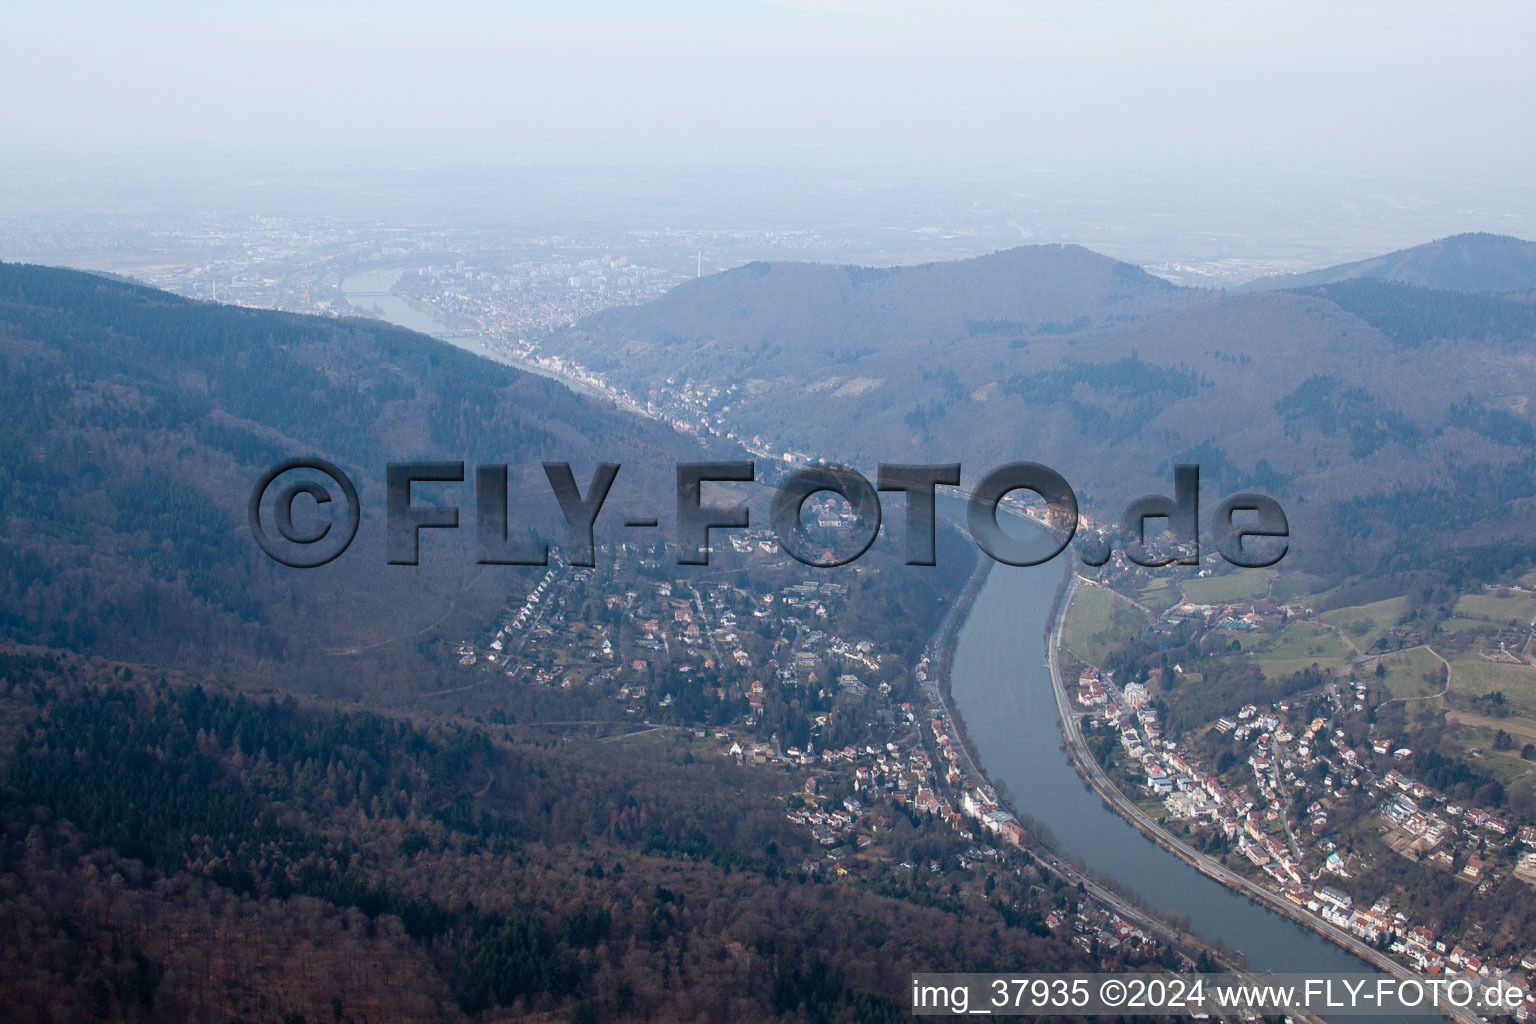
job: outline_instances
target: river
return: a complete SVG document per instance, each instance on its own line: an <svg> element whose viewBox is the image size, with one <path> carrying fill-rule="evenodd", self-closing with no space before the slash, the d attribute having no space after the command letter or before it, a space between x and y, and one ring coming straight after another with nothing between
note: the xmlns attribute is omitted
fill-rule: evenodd
<svg viewBox="0 0 1536 1024"><path fill-rule="evenodd" d="M1151 841L1106 806L1075 772L1063 749L1050 677L1043 655L1047 624L1063 569L1060 559L1031 569L994 565L959 633L952 662L950 692L987 776L1004 784L1013 809L1050 830L1058 851L1085 864L1091 872L1134 892L1152 909L1187 917L1196 935L1242 952L1253 970L1280 972L1356 972L1370 969L1357 958L1315 933L1264 908L1195 870ZM400 272L376 272L348 277L342 286L345 296L360 310L499 361L553 377L541 368L511 360L472 337L452 333L390 291Z"/></svg>
<svg viewBox="0 0 1536 1024"><path fill-rule="evenodd" d="M1050 830L1059 853L1078 859L1095 874L1112 878L1121 888L1133 890L1149 908L1186 916L1195 934L1241 951L1254 970L1282 972L1355 972L1371 969L1335 944L1210 879L1148 839L1103 803L1078 775L1064 752L1050 676L1041 651L1062 569L1060 559L1031 570L994 565L958 635L950 676L951 694L986 775L1005 786L1013 809Z"/></svg>
<svg viewBox="0 0 1536 1024"><path fill-rule="evenodd" d="M393 292L392 288L404 272L399 270L376 270L349 276L342 281L341 288L344 296L359 313L436 338L491 360L558 381L571 389L593 397L607 397L598 389L564 378L535 364L516 359L487 345L477 336L452 331Z"/></svg>

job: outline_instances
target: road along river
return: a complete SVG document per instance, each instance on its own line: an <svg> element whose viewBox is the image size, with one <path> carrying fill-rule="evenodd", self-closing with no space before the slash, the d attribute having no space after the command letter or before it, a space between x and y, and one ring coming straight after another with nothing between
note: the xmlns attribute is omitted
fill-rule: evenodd
<svg viewBox="0 0 1536 1024"><path fill-rule="evenodd" d="M1082 863L1090 872L1136 894L1148 908L1186 919L1192 932L1204 940L1241 952L1253 971L1284 973L1351 973L1371 969L1358 958L1309 929L1261 905L1205 875L1149 839L1109 807L1077 773L1065 751L1045 649L1053 605L1062 580L1062 560L1031 568L993 565L955 639L950 665L950 695L988 779L1003 784L1010 808L1049 831L1057 851ZM343 283L343 294L360 310L499 361L559 379L571 387L578 383L488 348L480 339L449 331L390 291L398 271L352 276Z"/></svg>
<svg viewBox="0 0 1536 1024"><path fill-rule="evenodd" d="M1149 839L1104 804L1077 773L1065 754L1049 672L1042 648L1062 569L1061 560L1026 569L994 564L960 631L951 662L950 693L988 778L1005 785L1011 808L1051 831L1057 851L1080 860L1095 874L1111 877L1154 909L1187 917L1195 935L1241 951L1253 970L1283 972L1354 972L1368 969L1360 960L1315 933L1208 878Z"/></svg>

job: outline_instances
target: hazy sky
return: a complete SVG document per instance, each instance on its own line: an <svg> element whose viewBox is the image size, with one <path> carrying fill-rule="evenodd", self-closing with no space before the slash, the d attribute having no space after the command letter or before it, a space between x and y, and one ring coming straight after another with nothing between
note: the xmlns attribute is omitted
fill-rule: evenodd
<svg viewBox="0 0 1536 1024"><path fill-rule="evenodd" d="M1184 167L1309 174L1349 172L1472 176L1483 183L1525 178L1533 166L1536 5L1419 3L916 3L833 2L476 4L472 3L32 4L9 10L0 40L0 130L14 156L158 156L174 160L234 152L283 158L366 154L395 159L519 158L546 161L668 161L1073 167L1107 163L1162 172Z"/></svg>
<svg viewBox="0 0 1536 1024"><path fill-rule="evenodd" d="M1056 3L874 0L567 3L65 3L12 4L0 36L0 217L21 233L11 248L48 258L54 214L195 216L201 211L318 215L413 224L480 224L488 219L728 229L940 231L981 251L1032 240L1077 241L1143 264L1272 257L1317 266L1473 229L1536 237L1536 60L1536 4L1389 2Z"/></svg>

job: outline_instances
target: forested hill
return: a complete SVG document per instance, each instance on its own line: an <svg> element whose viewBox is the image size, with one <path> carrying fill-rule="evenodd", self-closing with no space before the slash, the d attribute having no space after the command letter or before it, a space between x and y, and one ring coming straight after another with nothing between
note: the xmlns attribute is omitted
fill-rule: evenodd
<svg viewBox="0 0 1536 1024"><path fill-rule="evenodd" d="M1525 242L1478 237L1445 240L1406 260L1442 287L1363 277L1284 290L1238 294L1175 288L1125 264L1073 247L1035 247L926 267L877 269L755 263L683 286L649 306L606 311L544 338L543 349L601 369L622 386L686 418L705 418L772 446L872 467L880 462L962 462L964 485L998 464L1021 459L1043 462L1065 475L1096 520L1115 520L1131 500L1156 488L1167 493L1176 462L1199 464L1207 509L1237 490L1261 490L1283 502L1294 524L1291 564L1326 574L1423 568L1426 561L1483 579L1530 560L1520 532L1536 504L1536 414L1529 359L1536 348L1536 306L1523 293L1497 293L1520 278Z"/></svg>
<svg viewBox="0 0 1536 1024"><path fill-rule="evenodd" d="M868 885L831 885L802 877L799 865L822 848L785 821L778 773L716 757L694 758L691 730L656 730L612 742L558 743L541 731L453 722L421 724L312 700L255 699L175 672L0 646L0 929L8 952L0 961L7 1020L492 1021L692 1020L888 1024L910 1017L901 1002L915 970L1091 969L1070 928L1053 936L1043 916L1079 893L1030 866L995 865L995 878L960 897L951 875L900 872ZM895 859L957 863L973 840L898 809L881 832ZM1146 965L1145 956L1122 955L1120 965Z"/></svg>
<svg viewBox="0 0 1536 1024"><path fill-rule="evenodd" d="M1370 279L1422 287L1467 292L1522 292L1536 289L1536 243L1513 237L1484 233L1463 233L1407 249L1306 273L1263 278L1245 286L1246 291L1300 288L1361 279Z"/></svg>
<svg viewBox="0 0 1536 1024"><path fill-rule="evenodd" d="M800 374L808 384L824 364L851 365L870 353L923 352L937 338L964 348L966 338L1062 334L1186 306L1204 293L1176 287L1136 267L1073 245L1041 245L1016 248L973 259L891 268L757 262L682 285L650 305L598 312L561 337L582 362L601 368L635 362L639 368L660 367L672 359L679 369L697 378L730 371L733 353L750 353L754 372ZM620 335L633 344L616 350L603 343Z"/></svg>
<svg viewBox="0 0 1536 1024"><path fill-rule="evenodd" d="M552 508L540 460L570 461L583 489L597 460L625 463L609 504L662 484L674 455L698 456L699 446L662 427L418 334L364 319L337 320L192 302L163 292L86 273L0 263L0 614L0 637L82 651L202 668L273 674L339 686L364 674L376 688L413 673L424 686L423 649L461 620L478 625L522 580L510 566L479 573L467 538L427 537L419 568L388 567L382 534L385 462L425 458L509 463L515 492L539 496ZM350 551L323 569L301 571L278 566L259 551L246 526L246 501L261 472L283 458L318 454L345 469L359 489L364 525ZM461 535L473 532L473 497L468 484L443 494L464 508ZM351 652L317 661L310 654Z"/></svg>

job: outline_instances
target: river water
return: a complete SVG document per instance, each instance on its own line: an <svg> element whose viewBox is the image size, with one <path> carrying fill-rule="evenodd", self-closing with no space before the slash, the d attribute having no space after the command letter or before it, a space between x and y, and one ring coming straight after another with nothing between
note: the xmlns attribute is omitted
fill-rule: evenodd
<svg viewBox="0 0 1536 1024"><path fill-rule="evenodd" d="M505 353L488 347L477 336L454 332L391 291L403 272L396 270L381 270L357 274L343 279L341 286L345 298L361 314L381 319L389 323L428 335L484 357L535 374L557 380L570 389L595 397L605 397L597 389L560 377L537 365L512 358Z"/></svg>
<svg viewBox="0 0 1536 1024"><path fill-rule="evenodd" d="M1013 809L1048 828L1059 852L1085 863L1092 873L1113 878L1122 889L1134 890L1148 907L1187 916L1196 935L1241 951L1254 970L1282 972L1351 972L1371 969L1338 946L1203 875L1151 841L1106 806L1076 773L1062 746L1050 676L1043 653L1048 618L1063 569L1059 559L1034 569L994 565L959 634L951 667L950 692L987 776L1005 785Z"/></svg>
<svg viewBox="0 0 1536 1024"><path fill-rule="evenodd" d="M1044 648L1047 623L1063 568L1059 559L1033 569L994 565L959 633L952 663L951 694L987 776L1005 785L1013 809L1049 830L1059 852L1083 862L1094 875L1111 877L1119 888L1133 890L1149 908L1186 916L1195 934L1242 952L1253 970L1280 972L1354 972L1371 969L1355 957L1320 936L1209 879L1151 841L1102 803L1075 771L1064 751ZM547 372L489 350L475 338L452 333L390 291L400 273L379 272L348 277L341 288L359 310L528 371Z"/></svg>

